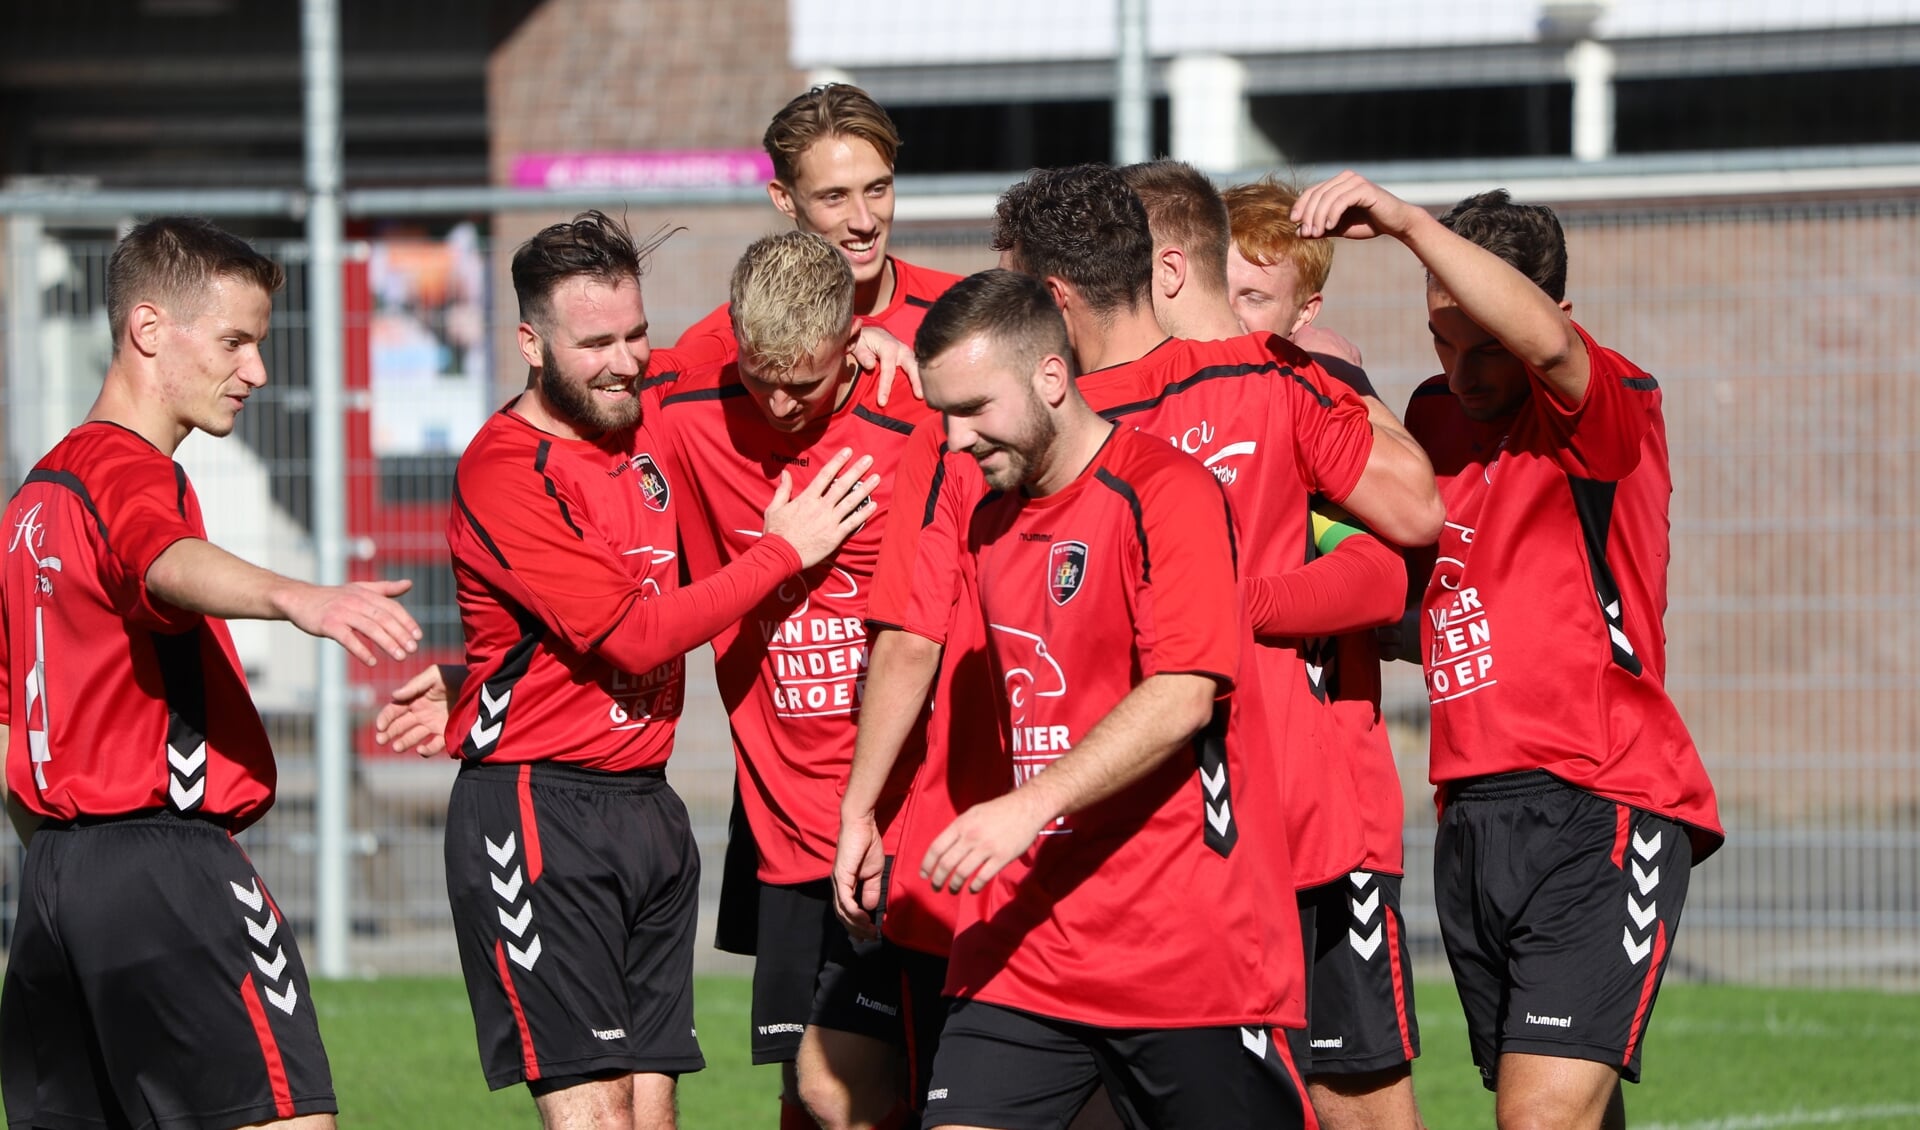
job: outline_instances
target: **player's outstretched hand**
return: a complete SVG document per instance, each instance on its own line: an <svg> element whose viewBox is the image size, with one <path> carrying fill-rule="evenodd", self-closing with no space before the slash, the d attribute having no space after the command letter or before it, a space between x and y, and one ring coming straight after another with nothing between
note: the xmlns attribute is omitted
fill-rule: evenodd
<svg viewBox="0 0 1920 1130"><path fill-rule="evenodd" d="M1290 214L1302 238L1340 236L1351 239L1366 239L1381 235L1402 237L1425 213L1350 170L1310 187L1300 194Z"/></svg>
<svg viewBox="0 0 1920 1130"><path fill-rule="evenodd" d="M280 596L286 618L307 634L334 640L370 667L377 663L376 649L399 661L415 651L423 634L412 616L392 598L411 589L411 580L356 582L338 586L297 585Z"/></svg>
<svg viewBox="0 0 1920 1130"><path fill-rule="evenodd" d="M778 488L765 513L765 533L782 536L800 555L803 567L809 568L827 558L870 515L870 496L880 480L878 475L860 478L874 462L869 455L852 461L852 450L842 448L804 488L794 492L790 474L783 470Z"/></svg>
<svg viewBox="0 0 1920 1130"><path fill-rule="evenodd" d="M843 818L838 840L832 876L836 912L855 940L871 940L879 935L873 913L878 907L879 883L884 863L883 845L874 816L870 813L860 818Z"/></svg>
<svg viewBox="0 0 1920 1130"><path fill-rule="evenodd" d="M878 376L876 399L879 406L885 407L889 400L896 377L905 375L914 398L925 399L916 359L911 345L901 341L878 325L864 325L854 341L850 351L857 365L862 369L876 372Z"/></svg>
<svg viewBox="0 0 1920 1130"><path fill-rule="evenodd" d="M964 887L977 894L993 876L1028 849L1051 818L1034 811L1020 788L992 800L972 806L952 822L931 844L921 865L921 874L936 888L958 893Z"/></svg>
<svg viewBox="0 0 1920 1130"><path fill-rule="evenodd" d="M389 746L398 754L416 748L421 758L445 753L444 735L450 711L450 701L464 680L466 668L455 665L431 665L390 693L390 702L381 709L375 720L375 741Z"/></svg>

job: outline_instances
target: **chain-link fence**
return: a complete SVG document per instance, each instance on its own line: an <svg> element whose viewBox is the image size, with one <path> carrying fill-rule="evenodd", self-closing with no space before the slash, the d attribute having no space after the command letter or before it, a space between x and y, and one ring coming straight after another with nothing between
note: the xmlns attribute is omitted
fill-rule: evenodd
<svg viewBox="0 0 1920 1130"><path fill-rule="evenodd" d="M1920 704L1920 504L1915 488L1920 432L1920 198L1840 196L1762 200L1707 196L1665 205L1566 206L1575 317L1662 380L1674 471L1669 683L1713 773L1730 838L1696 874L1674 966L1679 977L1749 982L1911 986L1920 982ZM356 245L347 270L349 516L356 575L412 578L410 605L428 635L421 661L458 658L461 642L442 536L452 468L467 434L522 381L504 265L513 244L551 217L518 214L376 235ZM378 751L365 724L379 699L419 665L357 673L351 964L369 972L452 971L455 960L442 879L441 828L453 764ZM16 216L6 227L6 474L8 487L90 404L106 359L103 270L114 232ZM214 540L283 573L311 575L303 246L261 241L289 270L266 351L273 381L250 400L231 439L191 438L178 455L200 490ZM304 933L313 919L313 644L285 625L235 624L235 638L282 758L280 804L244 839L291 919ZM1433 369L1418 265L1402 248L1383 242L1341 245L1321 322L1359 343L1382 394L1396 407ZM645 289L659 344L717 302L734 256L777 219L767 209L732 207L637 211L633 226L685 225L653 261ZM704 652L689 665L688 709L670 776L687 800L708 866L704 907L714 908L732 779L730 744ZM1429 868L1433 808L1425 781L1425 694L1416 670L1391 671L1386 694L1409 810L1407 906L1416 956L1438 961ZM893 250L903 258L965 273L991 264L981 217L897 227ZM0 869L11 888L19 853L10 845Z"/></svg>

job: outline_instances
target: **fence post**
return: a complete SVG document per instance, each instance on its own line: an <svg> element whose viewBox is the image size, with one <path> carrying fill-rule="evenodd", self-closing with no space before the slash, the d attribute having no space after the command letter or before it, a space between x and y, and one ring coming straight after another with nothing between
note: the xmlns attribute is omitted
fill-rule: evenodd
<svg viewBox="0 0 1920 1130"><path fill-rule="evenodd" d="M312 396L311 433L313 522L318 583L334 586L346 582L343 315L339 29L338 0L302 0L306 187L309 194L306 228L308 241L309 377ZM337 978L348 975L348 841L351 768L345 651L331 642L316 641L319 648L314 743L316 782L316 966L321 976Z"/></svg>

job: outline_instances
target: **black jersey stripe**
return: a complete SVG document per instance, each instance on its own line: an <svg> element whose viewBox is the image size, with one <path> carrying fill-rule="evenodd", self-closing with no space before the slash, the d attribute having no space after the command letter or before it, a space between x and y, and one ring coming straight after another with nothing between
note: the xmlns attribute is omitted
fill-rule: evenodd
<svg viewBox="0 0 1920 1130"><path fill-rule="evenodd" d="M1151 584L1150 569L1150 554L1147 535L1144 525L1142 505L1138 496L1131 486L1104 467L1096 471L1096 480L1121 496L1129 506L1135 525L1136 537L1141 549L1142 582Z"/></svg>
<svg viewBox="0 0 1920 1130"><path fill-rule="evenodd" d="M545 625L524 609L511 607L512 613L524 633L505 654L499 669L482 684L482 694L474 723L460 745L462 759L480 761L498 747L511 706L511 693L530 668L534 657L546 634ZM498 703L497 711L488 709L490 703Z"/></svg>
<svg viewBox="0 0 1920 1130"><path fill-rule="evenodd" d="M1416 389L1412 395L1411 399L1419 399L1424 397L1441 396L1448 396L1452 395L1451 391L1445 383L1424 384Z"/></svg>
<svg viewBox="0 0 1920 1130"><path fill-rule="evenodd" d="M941 493L946 475L945 457L948 451L944 442L940 448L935 469L931 479L923 514L922 525L923 529L930 526L936 515L938 499Z"/></svg>
<svg viewBox="0 0 1920 1130"><path fill-rule="evenodd" d="M188 491L188 479L184 468L176 462L174 468L176 483L176 508L182 519L188 519L188 511L186 502Z"/></svg>
<svg viewBox="0 0 1920 1130"><path fill-rule="evenodd" d="M1272 373L1291 378L1311 393L1322 408L1331 408L1334 402L1291 366L1277 361L1217 365L1204 367L1183 378L1169 383L1153 396L1143 400L1104 409L1099 414L1110 421L1156 407L1172 396L1213 380L1238 378L1265 373Z"/></svg>
<svg viewBox="0 0 1920 1130"><path fill-rule="evenodd" d="M682 374L680 370L669 370L664 372L643 378L639 384L639 390L644 391L666 384L676 383Z"/></svg>
<svg viewBox="0 0 1920 1130"><path fill-rule="evenodd" d="M556 484L551 477L544 473L551 451L551 441L541 440L538 445L534 465L535 471L541 474L546 495L555 501L564 523L573 531L577 538L584 541L584 532L572 519L565 501L559 497Z"/></svg>
<svg viewBox="0 0 1920 1130"><path fill-rule="evenodd" d="M666 405L677 405L683 401L729 401L735 397L742 397L747 394L747 387L742 384L717 384L712 388L688 389L682 393L674 393L659 403L663 410Z"/></svg>
<svg viewBox="0 0 1920 1130"><path fill-rule="evenodd" d="M1657 380L1650 376L1636 378L1622 378L1622 382L1627 388L1638 391L1656 391L1659 387Z"/></svg>
<svg viewBox="0 0 1920 1130"><path fill-rule="evenodd" d="M480 542L499 565L504 569L512 568L484 527L466 504L456 484L452 497L453 504L457 507Z"/></svg>
<svg viewBox="0 0 1920 1130"><path fill-rule="evenodd" d="M923 309L930 309L934 304L934 300L914 295L907 295L904 299L904 303Z"/></svg>
<svg viewBox="0 0 1920 1130"><path fill-rule="evenodd" d="M870 411L863 405L856 405L853 411L855 417L872 424L900 434L910 435L914 429L914 425L902 420Z"/></svg>
<svg viewBox="0 0 1920 1130"><path fill-rule="evenodd" d="M76 495L93 518L102 544L111 549L107 526L82 480L72 472L48 469L35 469L29 473L23 482L21 487L37 483L46 483L67 489Z"/></svg>
<svg viewBox="0 0 1920 1130"><path fill-rule="evenodd" d="M1594 594L1608 634L1608 642L1613 662L1637 677L1642 673L1642 665L1625 633L1623 599L1607 559L1607 550L1616 483L1569 476L1568 483L1587 550Z"/></svg>

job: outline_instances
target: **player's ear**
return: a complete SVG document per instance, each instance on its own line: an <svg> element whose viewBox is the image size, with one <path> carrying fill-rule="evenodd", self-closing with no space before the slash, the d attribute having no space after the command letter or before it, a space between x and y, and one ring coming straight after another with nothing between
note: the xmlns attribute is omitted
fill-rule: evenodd
<svg viewBox="0 0 1920 1130"><path fill-rule="evenodd" d="M766 187L769 198L774 207L791 221L797 221L797 207L791 188L776 178L768 182Z"/></svg>
<svg viewBox="0 0 1920 1130"><path fill-rule="evenodd" d="M1290 338L1304 329L1313 322L1322 306L1323 298L1321 293L1315 292L1301 308L1295 319L1294 323L1287 335Z"/></svg>
<svg viewBox="0 0 1920 1130"><path fill-rule="evenodd" d="M1571 301L1563 298L1558 304L1561 310L1565 313L1571 316L1573 308Z"/></svg>
<svg viewBox="0 0 1920 1130"><path fill-rule="evenodd" d="M1074 382L1071 367L1065 359L1057 354L1047 354L1040 361L1033 375L1034 390L1048 406L1057 408L1065 399Z"/></svg>
<svg viewBox="0 0 1920 1130"><path fill-rule="evenodd" d="M153 357L158 351L162 319L162 313L156 305L150 302L137 303L129 312L126 329L126 339L142 356Z"/></svg>
<svg viewBox="0 0 1920 1130"><path fill-rule="evenodd" d="M540 332L528 322L522 321L517 328L517 338L521 355L530 368L539 368L543 365Z"/></svg>
<svg viewBox="0 0 1920 1130"><path fill-rule="evenodd" d="M1058 308L1064 312L1077 305L1077 296L1071 284L1059 277L1050 275L1043 278L1043 283Z"/></svg>
<svg viewBox="0 0 1920 1130"><path fill-rule="evenodd" d="M1176 247L1169 246L1156 251L1154 259L1154 284L1160 296L1170 299L1176 296L1182 290L1187 275L1188 265L1183 251Z"/></svg>

